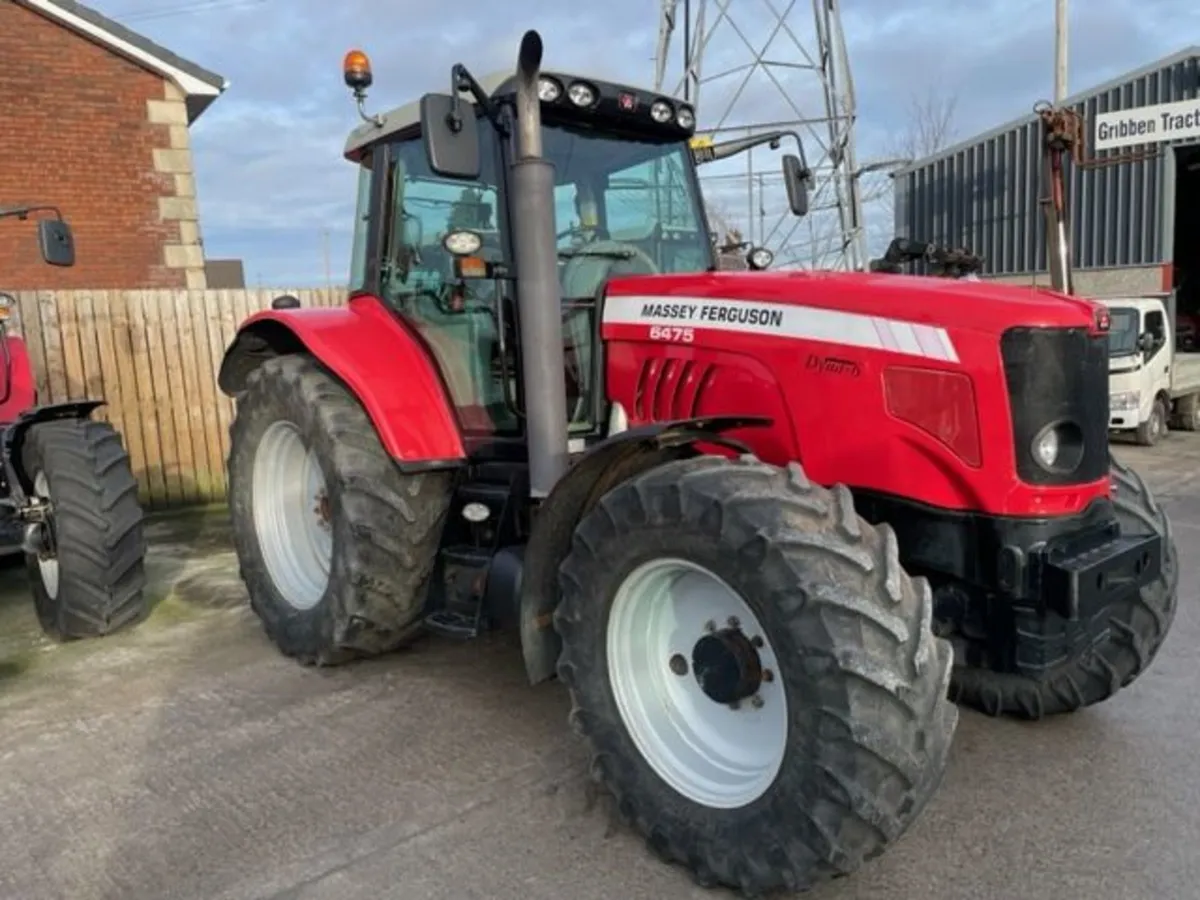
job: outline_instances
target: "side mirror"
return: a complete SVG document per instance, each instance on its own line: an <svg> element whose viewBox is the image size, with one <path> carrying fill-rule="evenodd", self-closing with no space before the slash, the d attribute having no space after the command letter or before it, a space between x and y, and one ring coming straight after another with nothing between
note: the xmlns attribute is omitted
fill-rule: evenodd
<svg viewBox="0 0 1200 900"><path fill-rule="evenodd" d="M782 164L783 175L790 208L794 216L803 217L807 213L809 206L809 194L811 174L802 164L798 156L788 154L783 157Z"/></svg>
<svg viewBox="0 0 1200 900"><path fill-rule="evenodd" d="M43 259L47 264L64 267L74 266L75 258L73 236L69 225L61 219L41 219L38 223L38 234L40 250Z"/></svg>
<svg viewBox="0 0 1200 900"><path fill-rule="evenodd" d="M1151 352L1156 347L1156 341L1154 335L1150 332L1143 332L1139 337L1137 346L1140 351L1147 353Z"/></svg>
<svg viewBox="0 0 1200 900"><path fill-rule="evenodd" d="M426 94L420 100L420 114L424 145L430 167L435 174L454 179L473 180L480 176L480 157L477 118L472 104L444 94Z"/></svg>

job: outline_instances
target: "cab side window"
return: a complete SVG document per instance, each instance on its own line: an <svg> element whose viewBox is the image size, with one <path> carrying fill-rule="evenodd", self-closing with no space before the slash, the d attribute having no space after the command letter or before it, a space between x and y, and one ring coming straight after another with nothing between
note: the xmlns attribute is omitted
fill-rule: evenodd
<svg viewBox="0 0 1200 900"><path fill-rule="evenodd" d="M1147 331L1153 336L1154 342L1153 346L1146 358L1151 358L1158 354L1166 342L1165 322L1163 313L1159 311L1151 311L1146 314L1145 323Z"/></svg>
<svg viewBox="0 0 1200 900"><path fill-rule="evenodd" d="M372 182L371 156L369 156L359 168L358 193L353 233L353 244L349 285L351 291L364 288L366 284L366 276L368 227Z"/></svg>

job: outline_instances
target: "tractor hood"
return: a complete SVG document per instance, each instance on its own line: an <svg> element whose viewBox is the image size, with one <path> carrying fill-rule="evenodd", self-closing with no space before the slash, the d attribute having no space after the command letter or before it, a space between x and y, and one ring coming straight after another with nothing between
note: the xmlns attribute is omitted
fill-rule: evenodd
<svg viewBox="0 0 1200 900"><path fill-rule="evenodd" d="M1096 320L1097 303L1043 289L986 282L891 274L793 271L767 272L725 272L689 274L618 277L608 283L608 296L637 296L705 300L739 300L815 307L999 335L1013 326L1042 327L1091 327Z"/></svg>

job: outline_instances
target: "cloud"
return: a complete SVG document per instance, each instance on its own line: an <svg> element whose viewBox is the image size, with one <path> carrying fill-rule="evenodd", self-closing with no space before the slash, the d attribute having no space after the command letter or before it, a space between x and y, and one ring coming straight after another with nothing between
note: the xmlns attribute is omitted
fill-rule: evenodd
<svg viewBox="0 0 1200 900"><path fill-rule="evenodd" d="M335 281L347 271L357 172L341 155L345 136L359 121L340 79L341 57L354 46L370 53L375 69L372 108L397 106L431 90L446 90L451 64L465 61L477 74L512 67L520 32L533 25L544 35L548 65L643 85L653 81L658 5L644 0L612 0L587 6L528 0L510 6L467 0L454 5L311 0L194 0L191 15L154 7L150 0L92 0L92 5L227 78L231 89L192 128L203 230L210 257L243 257L249 279L272 284L325 283L327 245ZM1043 0L986 0L955 5L952 15L945 3L850 0L843 5L843 22L858 100L858 162L885 155L905 128L911 98L931 91L956 99L955 130L963 138L1027 113L1035 101L1051 93L1054 7ZM701 96L702 125L719 120L740 82L751 75L726 123L824 116L821 82L804 63L816 63L812 4L796 0L782 30L770 9L784 9L787 0L739 0L733 6L736 29L725 21L714 32L704 58L707 81ZM1071 90L1081 90L1181 49L1178 23L1189 20L1193 0L1090 0L1071 5ZM713 169L705 187L714 203L745 227L761 218L769 232L785 208L775 155L764 152L754 157L756 191L752 203L744 161ZM818 122L805 134L810 164L819 165L826 127ZM787 64L749 71L754 51L766 45L765 58ZM681 27L676 35L671 87L681 71ZM887 232L886 213L870 208L874 231ZM828 240L828 223L815 216L819 240Z"/></svg>

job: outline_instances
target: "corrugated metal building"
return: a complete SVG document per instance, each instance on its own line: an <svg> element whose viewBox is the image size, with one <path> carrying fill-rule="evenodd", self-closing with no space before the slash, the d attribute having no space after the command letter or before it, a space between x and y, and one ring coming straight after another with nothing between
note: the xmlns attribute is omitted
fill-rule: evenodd
<svg viewBox="0 0 1200 900"><path fill-rule="evenodd" d="M1200 271L1200 47L1191 47L1142 69L1068 99L1067 104L1084 117L1087 158L1120 156L1133 151L1151 151L1152 157L1105 166L1068 168L1071 238L1076 290L1096 297L1171 290L1172 263ZM1038 202L1043 193L1042 125L1031 109L1031 114L906 167L895 175L895 226L897 236L967 247L986 258L985 277L1024 283L1047 281L1044 215ZM1165 111L1140 109L1165 103L1182 104ZM1121 149L1093 149L1100 146L1118 145ZM1149 135L1151 143L1133 143Z"/></svg>

